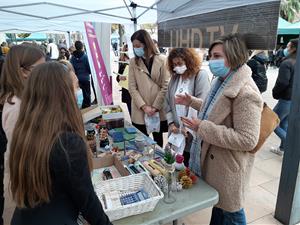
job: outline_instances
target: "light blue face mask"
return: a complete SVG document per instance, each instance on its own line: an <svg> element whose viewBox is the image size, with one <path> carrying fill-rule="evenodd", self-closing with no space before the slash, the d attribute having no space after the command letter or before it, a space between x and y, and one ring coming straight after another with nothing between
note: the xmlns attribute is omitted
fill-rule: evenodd
<svg viewBox="0 0 300 225"><path fill-rule="evenodd" d="M83 93L81 89L79 88L76 92L76 96L77 104L80 110L82 108L83 98Z"/></svg>
<svg viewBox="0 0 300 225"><path fill-rule="evenodd" d="M219 59L215 60L209 60L209 66L210 70L214 76L219 77L225 77L230 72L230 68L226 67L225 64L224 59Z"/></svg>
<svg viewBox="0 0 300 225"><path fill-rule="evenodd" d="M289 52L287 48L286 47L283 51L284 56L287 57L289 54Z"/></svg>
<svg viewBox="0 0 300 225"><path fill-rule="evenodd" d="M145 56L144 55L144 48L142 47L138 48L134 48L134 53L139 57Z"/></svg>

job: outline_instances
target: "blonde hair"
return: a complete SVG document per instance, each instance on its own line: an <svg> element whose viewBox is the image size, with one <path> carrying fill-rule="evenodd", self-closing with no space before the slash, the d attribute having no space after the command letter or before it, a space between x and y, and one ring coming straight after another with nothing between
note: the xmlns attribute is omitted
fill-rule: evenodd
<svg viewBox="0 0 300 225"><path fill-rule="evenodd" d="M209 55L211 58L211 52L214 47L219 44L223 45L224 53L227 59L228 64L231 69L236 69L244 64L248 61L249 57L248 50L245 42L241 35L237 34L231 34L221 37L212 43L209 49Z"/></svg>

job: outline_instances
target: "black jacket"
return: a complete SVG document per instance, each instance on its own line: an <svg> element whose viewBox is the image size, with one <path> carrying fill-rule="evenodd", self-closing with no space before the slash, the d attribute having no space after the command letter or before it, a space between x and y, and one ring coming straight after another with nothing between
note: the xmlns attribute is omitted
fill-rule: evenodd
<svg viewBox="0 0 300 225"><path fill-rule="evenodd" d="M91 72L89 64L87 55L82 51L74 51L70 61L74 68L76 76L77 75L79 82L82 81L89 81Z"/></svg>
<svg viewBox="0 0 300 225"><path fill-rule="evenodd" d="M109 219L104 212L100 202L94 191L88 166L87 155L87 148L83 140L76 134L71 133L63 133L53 147L50 156L49 164L52 184L52 194L50 198L50 202L46 204L46 203L34 208L20 209L17 208L14 213L11 224L14 225L77 225L77 218L80 212L85 219L92 225L111 225Z"/></svg>
<svg viewBox="0 0 300 225"><path fill-rule="evenodd" d="M254 55L247 63L247 65L251 68L252 72L252 77L256 84L258 88L261 93L265 92L267 89L268 79L266 75L266 68L265 63L267 63L267 58L265 57L260 57L260 55Z"/></svg>
<svg viewBox="0 0 300 225"><path fill-rule="evenodd" d="M293 84L294 76L294 69L296 61L295 56L290 56L285 59L281 64L279 68L279 72L278 77L276 81L276 83L273 89L273 98L276 99L291 100Z"/></svg>

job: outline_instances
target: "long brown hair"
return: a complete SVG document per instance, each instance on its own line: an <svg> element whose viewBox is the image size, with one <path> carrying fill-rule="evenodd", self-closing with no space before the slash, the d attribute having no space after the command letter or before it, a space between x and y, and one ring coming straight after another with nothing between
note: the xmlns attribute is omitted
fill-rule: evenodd
<svg viewBox="0 0 300 225"><path fill-rule="evenodd" d="M17 45L12 47L9 51L7 55L4 63L0 81L0 105L3 105L6 99L10 104L14 104L11 101L12 97L15 96L21 98L24 87L25 79L22 73L22 69L29 70L32 65L40 59L45 56L43 52L38 48L31 44L26 43L26 44Z"/></svg>
<svg viewBox="0 0 300 225"><path fill-rule="evenodd" d="M149 60L151 55L155 55L159 54L159 52L154 43L149 33L145 30L142 29L137 31L131 36L131 42L135 41L133 40L137 40L140 41L144 46L145 56L147 63ZM138 66L139 64L139 60L140 58L135 55L135 61Z"/></svg>
<svg viewBox="0 0 300 225"><path fill-rule="evenodd" d="M49 158L53 145L58 141L61 134L67 131L77 133L84 141L84 127L80 110L78 109L74 93L73 83L68 69L63 65L57 62L48 62L40 65L34 68L27 82L22 99L19 116L13 134L9 162L12 196L18 207L34 207L40 203L49 202L51 194L51 180L49 164ZM87 153L90 169L91 163L90 155L87 149Z"/></svg>
<svg viewBox="0 0 300 225"><path fill-rule="evenodd" d="M173 59L178 58L180 58L185 62L187 69L185 73L186 76L188 77L197 75L200 69L202 61L201 60L200 56L196 51L195 49L191 48L173 48L170 52L168 58L168 69L170 73L170 74L174 74L174 70L173 72L174 67L173 63Z"/></svg>

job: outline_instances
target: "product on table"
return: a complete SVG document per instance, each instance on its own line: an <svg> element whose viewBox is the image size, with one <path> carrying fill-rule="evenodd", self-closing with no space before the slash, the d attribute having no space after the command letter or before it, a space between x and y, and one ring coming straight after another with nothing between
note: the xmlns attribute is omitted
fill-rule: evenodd
<svg viewBox="0 0 300 225"><path fill-rule="evenodd" d="M103 172L104 181L105 180L113 179L113 177L110 170L109 169L105 169Z"/></svg>
<svg viewBox="0 0 300 225"><path fill-rule="evenodd" d="M136 203L140 201L141 201L145 200L149 198L149 194L145 191L142 189L134 193L126 194L122 194L120 198L121 203L122 205L126 205Z"/></svg>
<svg viewBox="0 0 300 225"><path fill-rule="evenodd" d="M183 188L186 189L190 188L191 186L192 188L193 182L191 178L187 176L183 176L180 180L180 184L181 183Z"/></svg>
<svg viewBox="0 0 300 225"><path fill-rule="evenodd" d="M100 142L100 147L104 148L105 146L109 145L108 132L106 128L105 127L101 127L103 128L100 128L99 136Z"/></svg>
<svg viewBox="0 0 300 225"><path fill-rule="evenodd" d="M156 176L160 175L161 173L160 171L151 165L150 164L148 161L145 161L142 163L145 168L151 173L151 175L155 177Z"/></svg>
<svg viewBox="0 0 300 225"><path fill-rule="evenodd" d="M175 158L176 163L175 164L175 169L179 171L184 170L185 168L183 161L184 161L184 157L182 155L178 154L177 154Z"/></svg>
<svg viewBox="0 0 300 225"><path fill-rule="evenodd" d="M127 133L131 134L135 134L137 132L136 129L137 128L131 127L126 127L125 129Z"/></svg>
<svg viewBox="0 0 300 225"><path fill-rule="evenodd" d="M92 152L95 153L97 152L96 142L95 131L93 128L89 128L88 130L87 128L87 134L86 136L88 144Z"/></svg>

